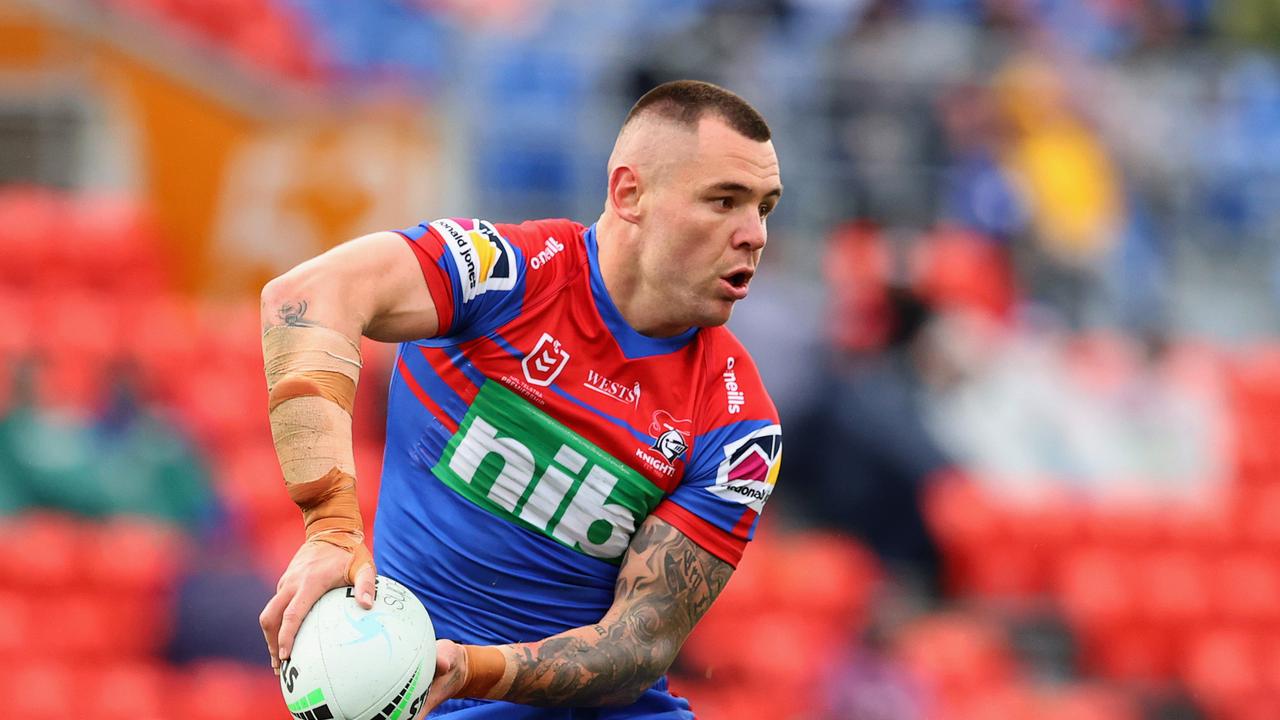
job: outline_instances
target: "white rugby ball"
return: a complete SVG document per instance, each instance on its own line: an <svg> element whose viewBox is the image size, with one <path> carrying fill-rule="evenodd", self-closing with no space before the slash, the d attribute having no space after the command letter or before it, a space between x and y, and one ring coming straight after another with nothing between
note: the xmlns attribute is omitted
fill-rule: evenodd
<svg viewBox="0 0 1280 720"><path fill-rule="evenodd" d="M336 588L323 595L306 615L297 634L290 658L281 665L280 680L282 693L292 716L304 720L411 720L422 707L435 671L435 633L428 613L416 596L402 584L384 576L378 576L373 610L363 610L354 598L354 587Z"/></svg>

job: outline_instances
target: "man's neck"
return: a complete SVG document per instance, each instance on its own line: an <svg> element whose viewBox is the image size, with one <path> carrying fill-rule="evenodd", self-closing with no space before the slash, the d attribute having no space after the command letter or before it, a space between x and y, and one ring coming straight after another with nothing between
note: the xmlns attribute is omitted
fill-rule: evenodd
<svg viewBox="0 0 1280 720"><path fill-rule="evenodd" d="M600 272L610 298L628 325L643 335L660 338L675 336L689 329L671 324L661 313L661 300L644 278L638 255L638 239L633 236L633 226L605 212L596 224L596 235Z"/></svg>

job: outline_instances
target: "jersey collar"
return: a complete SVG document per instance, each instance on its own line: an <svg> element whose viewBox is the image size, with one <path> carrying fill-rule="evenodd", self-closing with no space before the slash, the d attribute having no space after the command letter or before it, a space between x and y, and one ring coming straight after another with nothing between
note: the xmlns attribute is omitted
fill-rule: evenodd
<svg viewBox="0 0 1280 720"><path fill-rule="evenodd" d="M586 231L584 236L590 268L591 291L598 312L611 334L628 359L634 359L671 353L682 349L697 333L700 328L694 327L678 335L667 337L652 337L641 334L629 325L620 313L609 294L599 267L596 225L592 224Z"/></svg>

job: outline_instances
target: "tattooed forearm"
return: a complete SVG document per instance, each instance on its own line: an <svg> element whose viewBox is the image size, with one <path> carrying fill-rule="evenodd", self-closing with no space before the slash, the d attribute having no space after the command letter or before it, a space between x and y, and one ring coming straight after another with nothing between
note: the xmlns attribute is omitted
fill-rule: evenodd
<svg viewBox="0 0 1280 720"><path fill-rule="evenodd" d="M733 568L697 545L669 524L651 517L635 535L616 582L614 606L599 624L569 631L539 642L507 646L502 649L516 672L503 699L533 705L605 705L631 702L667 670L690 631L727 583Z"/></svg>

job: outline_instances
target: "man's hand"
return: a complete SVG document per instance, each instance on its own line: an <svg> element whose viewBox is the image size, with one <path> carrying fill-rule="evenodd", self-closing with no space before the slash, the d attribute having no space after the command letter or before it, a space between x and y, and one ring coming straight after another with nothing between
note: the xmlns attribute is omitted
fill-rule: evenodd
<svg viewBox="0 0 1280 720"><path fill-rule="evenodd" d="M303 619L318 599L328 590L348 585L348 570L354 560L352 552L323 541L311 540L302 545L279 580L276 594L266 605L259 618L269 650L273 670L278 674L281 661L289 658L296 633ZM376 570L370 557L357 572L355 582L357 603L363 608L371 610L374 600Z"/></svg>
<svg viewBox="0 0 1280 720"><path fill-rule="evenodd" d="M449 640L437 640L435 674L422 710L416 717L420 720L446 700L450 699L465 685L467 678L467 657L463 647Z"/></svg>

